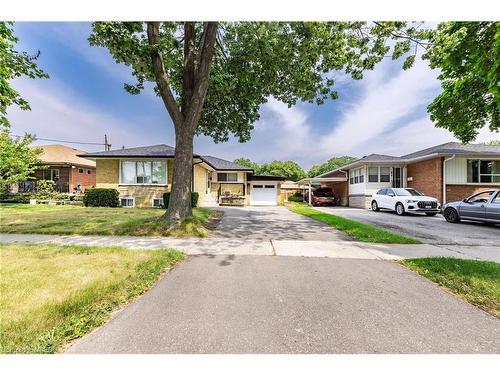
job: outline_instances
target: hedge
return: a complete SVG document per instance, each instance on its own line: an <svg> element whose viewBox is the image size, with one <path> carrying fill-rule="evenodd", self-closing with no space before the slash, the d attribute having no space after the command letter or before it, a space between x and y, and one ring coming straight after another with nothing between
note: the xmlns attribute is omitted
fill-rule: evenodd
<svg viewBox="0 0 500 375"><path fill-rule="evenodd" d="M193 208L198 206L197 205L199 197L199 193L197 192L192 192L191 195L191 205ZM170 196L170 192L168 192L163 194L163 204L165 208L168 208Z"/></svg>
<svg viewBox="0 0 500 375"><path fill-rule="evenodd" d="M116 189L94 188L92 189L86 189L83 199L84 206L97 207L115 207L119 206L119 193Z"/></svg>
<svg viewBox="0 0 500 375"><path fill-rule="evenodd" d="M1 193L0 196L0 203L29 203L30 199L32 198L32 194L25 194L19 193L11 194Z"/></svg>

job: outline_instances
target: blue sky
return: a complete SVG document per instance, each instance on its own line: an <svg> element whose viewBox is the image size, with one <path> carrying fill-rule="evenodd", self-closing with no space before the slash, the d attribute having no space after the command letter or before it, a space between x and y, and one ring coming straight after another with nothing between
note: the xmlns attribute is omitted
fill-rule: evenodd
<svg viewBox="0 0 500 375"><path fill-rule="evenodd" d="M404 72L401 68L401 61L386 59L372 71L367 73L362 81L354 81L339 73L337 77L338 100L328 102L321 106L301 103L291 109L272 98L261 110L261 118L255 125L251 141L241 144L235 140L217 145L207 137L196 137L195 142L195 153L209 154L230 160L242 156L260 163L275 160L295 160L304 168L321 163L331 157L343 155L362 156L373 152L400 155L455 139L448 131L434 128L426 111L426 106L440 91L437 72L430 69L426 62L418 61L412 69ZM151 85L141 95L133 96L124 91L123 82L133 82L128 66L116 64L105 48L89 46L87 40L90 30L90 23L20 23L15 23L15 33L20 39L19 48L31 53L41 50L39 65L50 75L50 79L40 80L18 79L13 84L31 104L32 111L28 112L12 109L9 114L14 134L35 133L38 137L101 143L106 133L114 148L164 143L174 145L173 127L160 99L153 94ZM477 141L499 139L499 135L483 130ZM100 150L103 146L73 146L88 151ZM51 142L37 141L42 145Z"/></svg>

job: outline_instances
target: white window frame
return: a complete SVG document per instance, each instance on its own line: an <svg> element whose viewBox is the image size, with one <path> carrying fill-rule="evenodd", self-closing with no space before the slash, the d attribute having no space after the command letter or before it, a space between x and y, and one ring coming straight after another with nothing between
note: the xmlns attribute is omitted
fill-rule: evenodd
<svg viewBox="0 0 500 375"><path fill-rule="evenodd" d="M56 180L54 180L54 174L58 175L57 176L57 180L58 182L60 178L60 170L58 169L51 169L50 172L50 179L53 181L57 181ZM58 172L56 173L53 172Z"/></svg>
<svg viewBox="0 0 500 375"><path fill-rule="evenodd" d="M379 166L379 177L378 179L380 183L390 183L392 179L391 174L392 170L391 166ZM389 179L388 181L382 181L381 178L382 174L381 173L381 169L384 168L388 168L389 170L389 175L388 173Z"/></svg>
<svg viewBox="0 0 500 375"><path fill-rule="evenodd" d="M164 204L163 197L153 197L151 200L151 207L154 208L162 208L160 207L165 205ZM154 206L154 202L156 198L156 200L161 200L161 206Z"/></svg>
<svg viewBox="0 0 500 375"><path fill-rule="evenodd" d="M120 200L120 207L127 208L135 208L135 197L133 196L124 196L119 198ZM132 206L123 206L122 203L122 199L132 199L133 203Z"/></svg>
<svg viewBox="0 0 500 375"><path fill-rule="evenodd" d="M360 168L353 169L350 171L349 178L349 184L352 185L359 184L363 184L365 180L364 171L364 167L358 167ZM360 180L363 179L363 181Z"/></svg>
<svg viewBox="0 0 500 375"><path fill-rule="evenodd" d="M147 186L168 186L168 161L164 159L120 159L119 168L119 186L128 186L132 185ZM136 170L135 183L126 183L122 182L122 162L135 162L133 163L142 162L151 162L151 168L153 168L153 162L165 162L165 178L166 184L154 183L137 183L137 163L136 166Z"/></svg>
<svg viewBox="0 0 500 375"><path fill-rule="evenodd" d="M380 181L380 167L378 166L370 166L366 169L368 170L367 176L368 180L366 181L369 183L379 183ZM370 168L374 168L377 169L377 180L375 181L370 181L370 175L374 176L372 175L374 174L370 174Z"/></svg>
<svg viewBox="0 0 500 375"><path fill-rule="evenodd" d="M238 181L238 172L217 172L217 182L226 183L242 183ZM232 181L225 181L219 180L219 174L226 174L226 179L227 177L227 175L232 174L236 175L236 180Z"/></svg>

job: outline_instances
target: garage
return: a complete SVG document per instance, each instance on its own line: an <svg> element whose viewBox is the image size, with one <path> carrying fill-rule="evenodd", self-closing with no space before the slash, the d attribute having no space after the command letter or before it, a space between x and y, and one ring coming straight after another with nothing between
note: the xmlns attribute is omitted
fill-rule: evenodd
<svg viewBox="0 0 500 375"><path fill-rule="evenodd" d="M265 181L260 182L254 182L251 184L250 199L250 205L277 205L277 183L273 182Z"/></svg>

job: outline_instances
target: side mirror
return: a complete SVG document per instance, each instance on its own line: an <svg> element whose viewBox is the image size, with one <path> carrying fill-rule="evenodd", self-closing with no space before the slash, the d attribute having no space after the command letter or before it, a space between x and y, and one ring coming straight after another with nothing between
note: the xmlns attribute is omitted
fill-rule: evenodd
<svg viewBox="0 0 500 375"><path fill-rule="evenodd" d="M392 193L391 193L389 194L388 195L388 196L393 197L396 195Z"/></svg>
<svg viewBox="0 0 500 375"><path fill-rule="evenodd" d="M464 198L462 201L462 202L467 203L468 203L468 198Z"/></svg>

